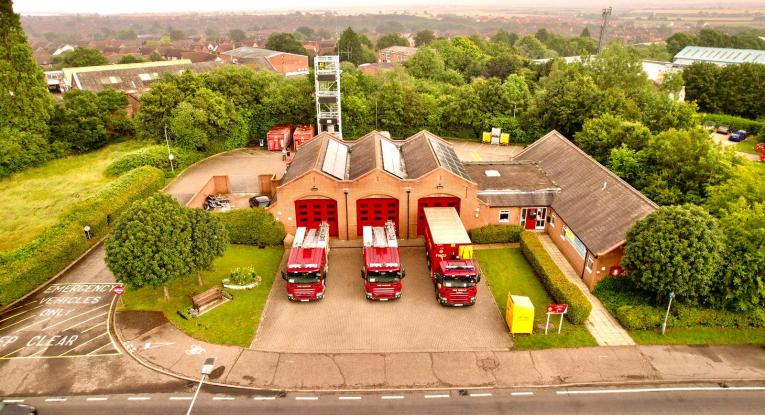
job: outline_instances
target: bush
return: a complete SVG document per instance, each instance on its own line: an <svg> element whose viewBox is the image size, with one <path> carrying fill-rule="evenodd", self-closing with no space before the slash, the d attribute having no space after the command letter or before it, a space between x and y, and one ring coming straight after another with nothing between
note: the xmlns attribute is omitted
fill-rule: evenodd
<svg viewBox="0 0 765 415"><path fill-rule="evenodd" d="M5 177L15 172L31 167L38 166L55 157L46 138L40 135L8 128L0 128L0 177Z"/></svg>
<svg viewBox="0 0 765 415"><path fill-rule="evenodd" d="M520 241L520 235L523 229L520 225L489 225L482 227L470 230L470 237L472 242L477 244L492 243L516 243Z"/></svg>
<svg viewBox="0 0 765 415"><path fill-rule="evenodd" d="M253 267L248 267L243 269L238 267L232 270L229 275L229 279L232 284L241 286L249 284L253 282L259 278Z"/></svg>
<svg viewBox="0 0 765 415"><path fill-rule="evenodd" d="M165 181L162 172L149 166L136 169L122 176L105 189L95 195L76 204L60 217L57 223L51 226L33 241L17 250L0 254L0 307L21 297L59 272L109 232L114 222L123 210L136 200L142 199L159 190ZM91 227L92 240L85 239L82 228L87 225Z"/></svg>
<svg viewBox="0 0 765 415"><path fill-rule="evenodd" d="M230 242L236 244L265 245L280 245L284 239L285 235L284 225L276 220L271 213L261 208L253 208L249 209L234 210L227 212L216 212L214 214L219 216L227 230Z"/></svg>
<svg viewBox="0 0 765 415"><path fill-rule="evenodd" d="M703 122L711 121L715 123L716 127L722 124L729 125L732 131L736 131L742 129L751 134L757 134L765 130L765 122L752 120L746 118L723 114L715 114L703 113L701 115L703 124Z"/></svg>
<svg viewBox="0 0 765 415"><path fill-rule="evenodd" d="M167 147L162 145L154 145L124 155L110 164L106 170L106 174L110 176L117 176L141 166L151 166L163 170L166 175L170 175L171 171L168 159ZM174 157L174 167L177 171L185 168L202 158L201 153L176 147L171 147L171 152Z"/></svg>
<svg viewBox="0 0 765 415"><path fill-rule="evenodd" d="M627 305L618 308L615 315L623 327L630 330L641 330L650 329L658 327L662 324L664 317L664 310L646 305Z"/></svg>
<svg viewBox="0 0 765 415"><path fill-rule="evenodd" d="M569 305L568 318L573 324L580 324L587 320L593 307L583 292L574 283L570 282L549 255L542 245L537 234L532 232L522 232L520 237L521 251L554 300L559 303L565 303Z"/></svg>

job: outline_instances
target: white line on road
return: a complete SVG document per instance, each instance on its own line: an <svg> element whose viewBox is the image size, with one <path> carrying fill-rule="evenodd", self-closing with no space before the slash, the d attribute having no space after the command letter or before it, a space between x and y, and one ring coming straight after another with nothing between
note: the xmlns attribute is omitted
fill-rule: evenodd
<svg viewBox="0 0 765 415"><path fill-rule="evenodd" d="M274 400L277 398L273 396L255 396L257 397L253 397L253 400L259 401L266 400Z"/></svg>
<svg viewBox="0 0 765 415"><path fill-rule="evenodd" d="M23 403L24 401L24 399L5 399L0 402L7 403Z"/></svg>
<svg viewBox="0 0 765 415"><path fill-rule="evenodd" d="M172 396L168 399L173 400L191 400L192 398L193 397L182 396L180 397Z"/></svg>
<svg viewBox="0 0 765 415"><path fill-rule="evenodd" d="M49 398L45 399L45 402L63 402L67 400L67 398Z"/></svg>
<svg viewBox="0 0 765 415"><path fill-rule="evenodd" d="M10 316L1 320L0 321L1 322L8 320L20 315L24 314L28 312L44 306L45 305L39 305L39 306L26 310Z"/></svg>
<svg viewBox="0 0 765 415"><path fill-rule="evenodd" d="M319 397L315 396L298 396L294 398L296 399L294 400L305 401L315 401L319 399Z"/></svg>
<svg viewBox="0 0 765 415"><path fill-rule="evenodd" d="M105 401L109 399L106 397L90 397L85 400L90 401Z"/></svg>
<svg viewBox="0 0 765 415"><path fill-rule="evenodd" d="M363 398L360 396L339 396L338 399L341 400L360 400Z"/></svg>
<svg viewBox="0 0 765 415"><path fill-rule="evenodd" d="M765 391L765 387L670 387L666 388L647 388L625 389L610 389L588 390L556 391L556 394L561 395L590 394L607 394L630 393L666 392L679 392L702 391Z"/></svg>
<svg viewBox="0 0 765 415"><path fill-rule="evenodd" d="M404 399L405 397L401 395L383 395L382 394L381 399L386 400L397 400Z"/></svg>
<svg viewBox="0 0 765 415"><path fill-rule="evenodd" d="M235 400L235 397L221 396L216 396L212 398L212 399L216 401L224 400L231 401Z"/></svg>
<svg viewBox="0 0 765 415"><path fill-rule="evenodd" d="M450 396L449 394L432 394L430 395L424 395L424 398L427 399L447 398L451 397Z"/></svg>
<svg viewBox="0 0 765 415"><path fill-rule="evenodd" d="M103 317L107 315L107 313L103 313L82 321L76 323L60 331L64 332L87 322L95 319Z"/></svg>
<svg viewBox="0 0 765 415"><path fill-rule="evenodd" d="M533 396L534 394L534 392L512 392L511 395L514 396Z"/></svg>
<svg viewBox="0 0 765 415"><path fill-rule="evenodd" d="M130 401L142 401L149 400L152 398L150 397L142 396L138 396L136 397L128 397L127 400Z"/></svg>
<svg viewBox="0 0 765 415"><path fill-rule="evenodd" d="M492 393L470 393L469 396L472 397L491 397L492 395Z"/></svg>

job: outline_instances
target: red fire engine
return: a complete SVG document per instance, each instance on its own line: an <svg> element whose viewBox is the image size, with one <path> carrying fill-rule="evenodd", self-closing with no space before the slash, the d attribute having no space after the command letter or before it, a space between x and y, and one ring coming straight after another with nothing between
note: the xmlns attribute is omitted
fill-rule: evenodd
<svg viewBox="0 0 765 415"><path fill-rule="evenodd" d="M426 223L425 230L426 254L428 265L430 269L437 301L442 305L463 306L475 304L477 293L477 284L480 280L480 272L476 263L473 258L473 246L456 210L451 207L433 207L424 209Z"/></svg>
<svg viewBox="0 0 765 415"><path fill-rule="evenodd" d="M308 229L304 227L298 227L295 236L285 269L282 272L282 277L287 283L287 295L290 300L304 302L322 299L325 294L328 265L329 239L329 224L323 221L318 229Z"/></svg>
<svg viewBox="0 0 765 415"><path fill-rule="evenodd" d="M401 266L395 229L393 222L388 220L384 227L363 226L363 248L364 266L361 271L361 276L365 281L366 299L384 301L400 298L402 287L401 281L406 275Z"/></svg>

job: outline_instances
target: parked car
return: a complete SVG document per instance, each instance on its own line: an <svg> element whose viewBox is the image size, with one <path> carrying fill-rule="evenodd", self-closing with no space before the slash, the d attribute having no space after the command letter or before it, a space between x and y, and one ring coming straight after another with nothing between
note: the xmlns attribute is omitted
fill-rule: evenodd
<svg viewBox="0 0 765 415"><path fill-rule="evenodd" d="M720 134L726 134L724 135L730 134L731 130L729 125L720 125L717 129L717 131L716 132Z"/></svg>
<svg viewBox="0 0 765 415"><path fill-rule="evenodd" d="M730 135L728 139L729 141L738 142L744 141L747 137L748 133L744 130L739 130L734 133Z"/></svg>
<svg viewBox="0 0 765 415"><path fill-rule="evenodd" d="M23 404L12 403L8 403L0 401L0 415L37 415L37 410L32 406L27 405Z"/></svg>

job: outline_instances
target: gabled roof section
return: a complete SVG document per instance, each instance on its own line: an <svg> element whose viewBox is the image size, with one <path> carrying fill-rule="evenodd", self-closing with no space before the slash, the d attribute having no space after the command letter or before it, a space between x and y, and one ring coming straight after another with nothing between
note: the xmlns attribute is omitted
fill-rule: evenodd
<svg viewBox="0 0 765 415"><path fill-rule="evenodd" d="M421 132L405 140L401 146L402 153L404 161L407 167L407 174L409 179L416 179L423 176L438 167L439 165L430 143L428 136L423 132Z"/></svg>
<svg viewBox="0 0 765 415"><path fill-rule="evenodd" d="M327 133L322 133L305 144L297 151L292 162L288 167L282 179L280 184L285 184L301 176L311 170L316 169L321 155L323 156L324 148L326 146L329 134Z"/></svg>
<svg viewBox="0 0 765 415"><path fill-rule="evenodd" d="M635 222L643 218L657 209L657 205L581 150L557 131L552 131L529 146L513 159L535 161L555 183L562 189L552 202L552 207L589 249L597 255L602 255L624 242L627 232Z"/></svg>
<svg viewBox="0 0 765 415"><path fill-rule="evenodd" d="M354 180L360 177L370 171L378 167L378 160L376 148L382 136L376 132L372 132L356 140L351 147L351 151L349 171L349 179Z"/></svg>

